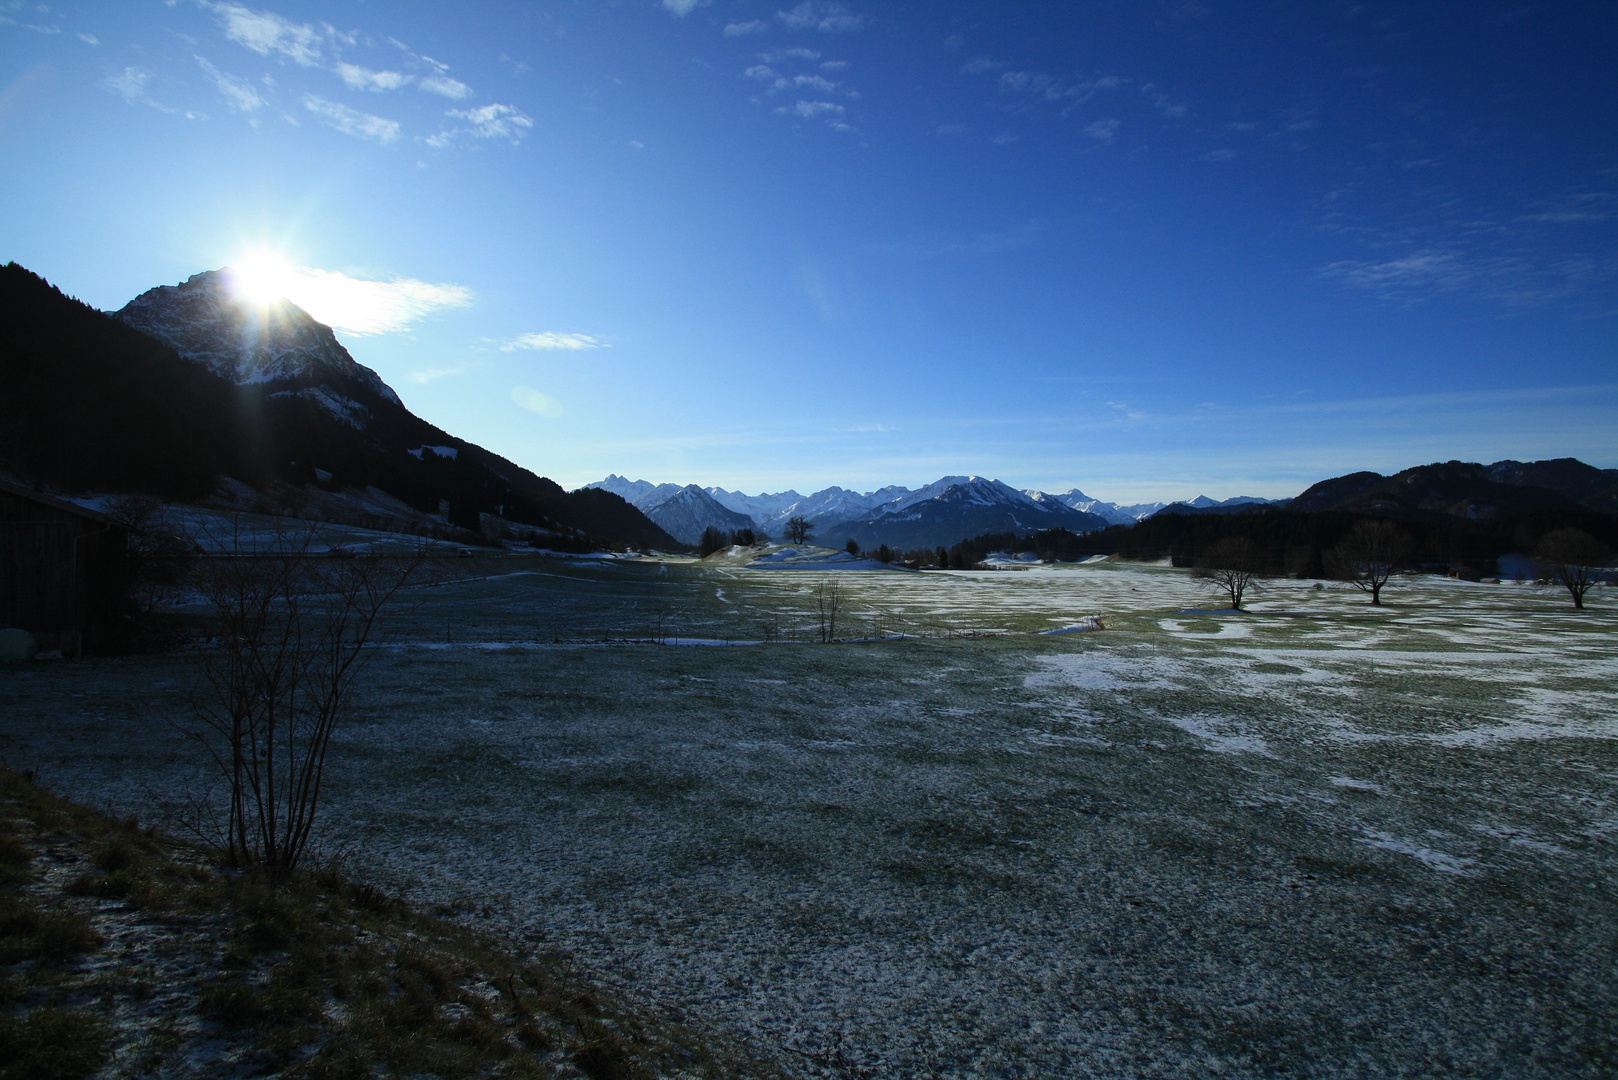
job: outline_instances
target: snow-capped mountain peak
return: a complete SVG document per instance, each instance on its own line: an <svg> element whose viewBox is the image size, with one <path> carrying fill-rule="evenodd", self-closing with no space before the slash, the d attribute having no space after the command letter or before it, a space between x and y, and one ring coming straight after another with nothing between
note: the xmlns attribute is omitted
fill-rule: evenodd
<svg viewBox="0 0 1618 1080"><path fill-rule="evenodd" d="M323 389L314 398L345 420L362 427L366 406L344 395L338 387L370 393L394 405L403 404L375 371L356 362L328 328L285 299L266 305L241 301L233 270L226 268L200 273L175 286L161 286L142 293L115 314L121 321L173 347L183 356L236 383L289 383L288 394Z"/></svg>

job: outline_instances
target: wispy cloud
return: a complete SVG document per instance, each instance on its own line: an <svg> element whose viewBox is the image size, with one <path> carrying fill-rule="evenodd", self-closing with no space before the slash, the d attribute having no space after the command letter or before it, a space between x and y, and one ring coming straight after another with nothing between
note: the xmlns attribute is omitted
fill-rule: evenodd
<svg viewBox="0 0 1618 1080"><path fill-rule="evenodd" d="M1534 212L1520 215L1515 219L1520 222L1538 224L1573 224L1603 222L1612 219L1618 209L1618 200L1612 193L1601 191L1585 191L1538 204Z"/></svg>
<svg viewBox="0 0 1618 1080"><path fill-rule="evenodd" d="M594 336L578 333L542 332L533 332L520 335L501 344L500 352L512 352L520 350L540 350L579 351L607 347Z"/></svg>
<svg viewBox="0 0 1618 1080"><path fill-rule="evenodd" d="M351 277L339 272L304 267L292 271L280 285L286 298L320 321L354 335L372 335L403 332L434 311L465 306L473 300L471 290L455 284L435 284L409 278L395 278L384 281Z"/></svg>
<svg viewBox="0 0 1618 1080"><path fill-rule="evenodd" d="M783 75L767 65L760 64L750 67L743 72L745 76L765 83L769 93L776 93L790 89L825 95L838 94L857 99L860 95L858 91L846 88L839 82L828 79L818 74Z"/></svg>
<svg viewBox="0 0 1618 1080"><path fill-rule="evenodd" d="M865 16L851 13L845 5L827 0L806 0L789 11L778 11L776 17L788 30L813 30L829 33L854 31L860 29L866 22Z"/></svg>
<svg viewBox="0 0 1618 1080"><path fill-rule="evenodd" d="M22 22L0 13L0 25L9 25L47 36L57 35L62 32L60 26L52 24ZM40 5L37 9L38 13L52 14L47 7ZM11 10L20 12L24 9L21 4L10 5Z"/></svg>
<svg viewBox="0 0 1618 1080"><path fill-rule="evenodd" d="M844 106L832 102L799 100L790 107L784 106L777 109L776 113L795 116L806 119L816 119L831 116L841 117L846 111Z"/></svg>
<svg viewBox="0 0 1618 1080"><path fill-rule="evenodd" d="M89 33L79 32L77 35L80 40L91 46L99 46L101 41L94 35Z"/></svg>
<svg viewBox="0 0 1618 1080"><path fill-rule="evenodd" d="M1102 76L1092 79L1068 79L1037 71L1005 71L999 79L1000 89L1004 92L1027 96L1035 100L1052 103L1061 102L1076 104L1088 101L1103 91L1115 89L1123 83L1117 76Z"/></svg>
<svg viewBox="0 0 1618 1080"><path fill-rule="evenodd" d="M150 80L150 73L132 66L103 80L102 85L122 97L128 103L134 105L146 105L168 112L150 96L147 90L147 85Z"/></svg>
<svg viewBox="0 0 1618 1080"><path fill-rule="evenodd" d="M448 367L424 369L408 373L405 378L412 383L425 384L444 378L463 374L478 365L469 363Z"/></svg>
<svg viewBox="0 0 1618 1080"><path fill-rule="evenodd" d="M179 110L165 105L156 99L147 89L152 77L150 73L141 68L130 66L104 79L101 84L104 88L122 97L128 104L145 106L166 114L178 114ZM185 111L184 118L191 120L207 120L207 114L195 111Z"/></svg>
<svg viewBox="0 0 1618 1080"><path fill-rule="evenodd" d="M479 139L505 139L516 143L533 127L533 121L514 106L503 104L491 104L471 109L448 111L445 116L458 123L425 141L430 145L441 149L463 135Z"/></svg>
<svg viewBox="0 0 1618 1080"><path fill-rule="evenodd" d="M1157 89L1153 83L1147 83L1141 87L1141 93L1153 106L1163 116L1173 119L1183 117L1188 112L1186 104L1172 102L1167 94Z"/></svg>
<svg viewBox="0 0 1618 1080"><path fill-rule="evenodd" d="M1321 276L1394 303L1411 304L1448 294L1470 293L1511 309L1525 309L1596 293L1612 276L1588 256L1575 253L1559 253L1552 258L1532 249L1480 253L1461 248L1422 248L1393 259L1335 262L1322 269Z"/></svg>
<svg viewBox="0 0 1618 1080"><path fill-rule="evenodd" d="M559 417L564 413L561 404L554 398L530 387L519 386L513 388L511 392L512 400L519 406L544 417L551 418Z"/></svg>
<svg viewBox="0 0 1618 1080"><path fill-rule="evenodd" d="M346 85L354 89L368 91L390 91L400 89L413 81L414 76L396 71L384 70L372 70L352 63L340 62L335 65L334 69Z"/></svg>
<svg viewBox="0 0 1618 1080"><path fill-rule="evenodd" d="M1103 118L1086 126L1084 130L1086 135L1100 142L1111 142L1120 126L1120 121L1114 118Z"/></svg>
<svg viewBox="0 0 1618 1080"><path fill-rule="evenodd" d="M441 74L422 78L419 84L421 89L452 100L463 100L470 96L472 91L468 85L453 78Z"/></svg>
<svg viewBox="0 0 1618 1080"><path fill-rule="evenodd" d="M769 24L762 20L751 20L751 21L731 23L726 25L723 30L723 36L730 38L736 38L762 34L768 31Z"/></svg>
<svg viewBox="0 0 1618 1080"><path fill-rule="evenodd" d="M307 92L302 99L305 108L335 130L385 145L395 142L399 137L401 125L396 121L368 114L339 103L329 101Z"/></svg>
<svg viewBox="0 0 1618 1080"><path fill-rule="evenodd" d="M961 70L966 74L980 74L1002 69L1006 66L986 56L977 56L968 60Z"/></svg>
<svg viewBox="0 0 1618 1080"><path fill-rule="evenodd" d="M706 6L712 0L661 0L661 5L664 9L677 17L685 17L698 7Z"/></svg>
<svg viewBox="0 0 1618 1080"><path fill-rule="evenodd" d="M244 113L254 112L264 105L263 99L249 82L221 71L202 56L194 57L203 72L214 81L220 93L232 110Z"/></svg>
<svg viewBox="0 0 1618 1080"><path fill-rule="evenodd" d="M275 55L301 66L312 67L320 66L324 60L323 48L335 44L351 44L355 39L327 23L316 24L296 23L272 12L254 10L235 3L208 3L202 0L202 6L211 8L221 20L227 38L261 55Z"/></svg>

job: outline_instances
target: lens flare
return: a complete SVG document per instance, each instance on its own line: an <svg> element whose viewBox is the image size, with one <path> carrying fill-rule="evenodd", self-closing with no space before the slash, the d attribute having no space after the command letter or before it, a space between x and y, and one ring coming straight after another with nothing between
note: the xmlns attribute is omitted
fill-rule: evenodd
<svg viewBox="0 0 1618 1080"><path fill-rule="evenodd" d="M292 288L296 270L285 257L274 252L261 250L248 253L233 265L233 289L239 300L265 308L282 300Z"/></svg>

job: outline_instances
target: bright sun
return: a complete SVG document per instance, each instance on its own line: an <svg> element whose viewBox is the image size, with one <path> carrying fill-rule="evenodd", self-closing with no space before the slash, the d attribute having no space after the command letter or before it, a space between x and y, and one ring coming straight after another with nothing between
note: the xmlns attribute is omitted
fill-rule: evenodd
<svg viewBox="0 0 1618 1080"><path fill-rule="evenodd" d="M234 289L239 299L260 306L268 306L282 299L292 288L296 270L286 258L272 251L260 250L248 253L233 264L234 276Z"/></svg>

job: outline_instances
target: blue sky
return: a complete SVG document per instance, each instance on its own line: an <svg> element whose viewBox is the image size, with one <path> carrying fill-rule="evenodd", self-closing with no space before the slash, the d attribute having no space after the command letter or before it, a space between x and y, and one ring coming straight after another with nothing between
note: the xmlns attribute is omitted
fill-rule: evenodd
<svg viewBox="0 0 1618 1080"><path fill-rule="evenodd" d="M1609 3L893 3L697 0L499 4L0 0L0 252L103 309L203 270L274 252L338 322L341 340L424 417L572 487L610 473L749 489L914 486L953 472L1116 499L1292 494L1324 476L1445 460L1573 456L1618 467L1618 8Z"/></svg>

